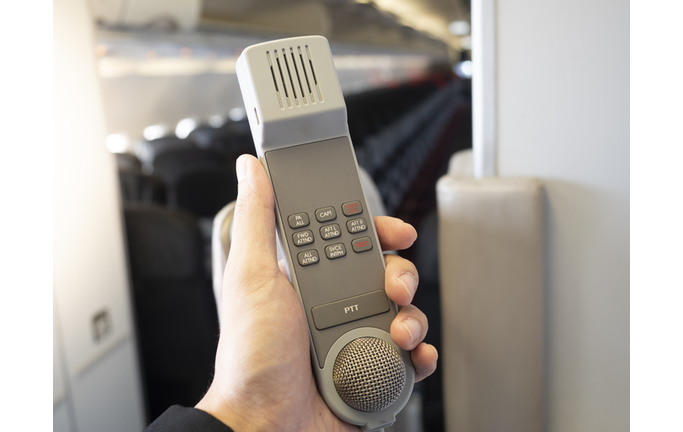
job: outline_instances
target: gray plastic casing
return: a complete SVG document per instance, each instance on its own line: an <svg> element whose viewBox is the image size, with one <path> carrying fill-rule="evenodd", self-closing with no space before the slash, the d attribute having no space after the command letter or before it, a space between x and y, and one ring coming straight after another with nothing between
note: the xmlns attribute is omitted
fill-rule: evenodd
<svg viewBox="0 0 683 432"><path fill-rule="evenodd" d="M369 431L389 426L411 396L414 383L414 370L409 353L394 345L389 333L390 325L397 312L397 306L389 300L390 307L387 312L322 330L316 329L312 313L312 307L384 288L384 261L379 240L362 187L355 155L348 131L346 108L327 40L321 36L306 36L279 40L250 46L243 51L237 62L237 74L257 153L269 176L275 193L278 242L285 258L289 278L300 297L307 319L311 344L312 366L320 392L332 412L341 419ZM349 407L337 394L332 378L333 363L341 349L354 339L365 336L380 338L390 344L400 353L406 366L406 384L398 399L387 409L376 412L362 412ZM292 233L302 230L290 228L287 221L288 215L304 211L310 216L310 225L304 228L313 230L315 241L310 245L299 247L293 244ZM356 235L347 232L341 204L359 200L364 211L358 217L365 217L369 230ZM343 233L340 238L328 241L321 239L318 230L325 223L338 223ZM325 257L324 246L337 242L346 243L346 256L331 261ZM313 248L319 252L320 262L303 268L297 261L297 253ZM351 239L367 235L372 240L373 249L362 253L355 253L350 246ZM321 224L315 218L314 210L328 206L335 207L337 219Z"/></svg>

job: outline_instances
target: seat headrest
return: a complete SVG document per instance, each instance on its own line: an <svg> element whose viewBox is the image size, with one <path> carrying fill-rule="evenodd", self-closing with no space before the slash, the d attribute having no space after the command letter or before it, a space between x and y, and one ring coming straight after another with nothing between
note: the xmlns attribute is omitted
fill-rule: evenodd
<svg viewBox="0 0 683 432"><path fill-rule="evenodd" d="M227 204L236 199L237 193L237 180L234 168L225 166L206 166L188 170L177 179L175 187L175 200L177 206L199 217L213 217Z"/></svg>
<svg viewBox="0 0 683 432"><path fill-rule="evenodd" d="M456 152L452 155L449 161L448 174L450 174L459 177L473 177L473 156L472 149L467 149Z"/></svg>
<svg viewBox="0 0 683 432"><path fill-rule="evenodd" d="M199 166L218 165L227 165L225 158L221 155L213 151L204 149L194 148L189 149L178 149L160 154L153 162L153 173L161 178L169 184L173 183L184 173L188 170Z"/></svg>
<svg viewBox="0 0 683 432"><path fill-rule="evenodd" d="M196 219L187 213L156 206L145 205L125 204L124 209L131 272L134 279L177 279L194 277L204 271L202 256L203 252L201 235Z"/></svg>

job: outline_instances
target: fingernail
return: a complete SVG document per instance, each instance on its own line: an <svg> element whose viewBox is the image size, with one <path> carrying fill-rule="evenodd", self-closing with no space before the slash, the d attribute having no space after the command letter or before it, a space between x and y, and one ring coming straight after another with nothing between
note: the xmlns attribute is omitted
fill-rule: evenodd
<svg viewBox="0 0 683 432"><path fill-rule="evenodd" d="M246 176L247 172L247 166L246 159L242 156L241 156L237 159L236 164L236 171L238 182L238 183L242 181Z"/></svg>
<svg viewBox="0 0 683 432"><path fill-rule="evenodd" d="M410 341L413 345L418 339L421 334L421 324L416 320L411 318L407 318L401 322L401 323L408 332L410 336L411 340Z"/></svg>
<svg viewBox="0 0 683 432"><path fill-rule="evenodd" d="M403 286L407 292L410 298L412 298L416 290L417 286L417 282L415 278L411 273L407 272L403 272L397 279Z"/></svg>

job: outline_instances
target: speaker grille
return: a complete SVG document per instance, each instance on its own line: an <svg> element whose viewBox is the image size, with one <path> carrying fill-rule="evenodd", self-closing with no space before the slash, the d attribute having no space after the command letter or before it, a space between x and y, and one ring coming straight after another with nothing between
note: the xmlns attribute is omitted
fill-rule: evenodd
<svg viewBox="0 0 683 432"><path fill-rule="evenodd" d="M317 94L318 102L322 102L323 98L318 81L313 60L309 46L305 45L302 49L301 46L277 49L266 51L266 55L279 105L281 109L300 107L310 103L315 104Z"/></svg>
<svg viewBox="0 0 683 432"><path fill-rule="evenodd" d="M354 409L365 412L376 412L387 408L396 401L404 387L406 379L406 369L401 357L397 351L388 343L380 339L372 337L362 337L354 340L347 344L340 352L335 362L333 370L333 379L335 387L341 399Z"/></svg>

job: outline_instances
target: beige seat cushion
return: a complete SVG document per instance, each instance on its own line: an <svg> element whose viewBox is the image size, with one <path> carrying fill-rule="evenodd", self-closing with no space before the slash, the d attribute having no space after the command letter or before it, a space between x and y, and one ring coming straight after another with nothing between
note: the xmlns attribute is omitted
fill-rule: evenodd
<svg viewBox="0 0 683 432"><path fill-rule="evenodd" d="M448 431L507 432L541 432L543 423L543 364L542 345L543 289L542 235L543 231L542 188L539 180L520 178L490 178L478 179L447 175L440 179L437 186L443 348L440 363L444 377L444 406Z"/></svg>

